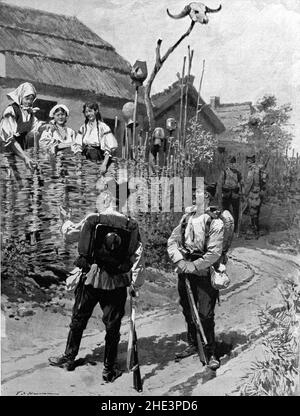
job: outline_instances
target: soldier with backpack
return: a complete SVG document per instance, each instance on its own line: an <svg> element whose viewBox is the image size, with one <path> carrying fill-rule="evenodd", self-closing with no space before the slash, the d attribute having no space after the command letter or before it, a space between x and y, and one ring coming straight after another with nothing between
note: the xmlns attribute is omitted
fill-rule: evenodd
<svg viewBox="0 0 300 416"><path fill-rule="evenodd" d="M262 203L266 190L266 185L268 176L264 169L256 164L256 160L255 155L251 156L246 156L246 161L248 169L247 178L246 176L244 194L247 201L247 209L249 213L251 221L251 230L248 234L249 237L253 236L258 238L260 229L259 224L259 220L260 210Z"/></svg>
<svg viewBox="0 0 300 416"><path fill-rule="evenodd" d="M106 191L98 195L97 204L98 213L88 215L82 222L75 224L67 220L62 227L62 232L73 240L79 238L78 250L79 256L74 264L83 272L75 290L75 302L65 351L62 356L49 358L50 365L66 368L69 372L76 368L75 359L78 353L82 336L94 308L98 302L103 312L102 319L106 329L104 359L103 379L107 382L112 382L123 373L116 366L121 323L124 313L128 286L130 295L134 297L138 296L138 290L143 282L143 250L137 221L117 211L115 200L110 192Z"/></svg>
<svg viewBox="0 0 300 416"><path fill-rule="evenodd" d="M234 230L234 219L228 210L221 213L218 207L210 205L216 191L216 184L205 185L204 194L204 213L202 206L195 205L187 209L179 224L173 231L168 241L168 254L175 267L178 274L178 289L180 301L187 326L187 336L188 346L182 353L177 354L176 358L184 358L197 353L197 347L196 328L194 324L186 290L185 279L189 280L200 319L207 341L206 352L208 367L213 370L219 369L220 364L216 354L214 310L220 292L212 286L211 277L211 265L218 269L220 263L226 264L227 260L226 254L232 242Z"/></svg>
<svg viewBox="0 0 300 416"><path fill-rule="evenodd" d="M226 169L222 171L219 181L219 185L221 189L222 197L222 210L229 210L232 214L234 219L235 225L235 233L238 229L241 193L242 193L242 176L240 172L236 167L236 157L234 156L230 158L229 165Z"/></svg>

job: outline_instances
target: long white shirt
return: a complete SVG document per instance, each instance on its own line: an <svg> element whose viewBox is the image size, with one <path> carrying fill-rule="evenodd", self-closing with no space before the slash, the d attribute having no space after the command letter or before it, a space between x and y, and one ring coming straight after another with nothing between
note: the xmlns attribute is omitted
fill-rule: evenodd
<svg viewBox="0 0 300 416"><path fill-rule="evenodd" d="M18 136L17 129L16 115L13 107L10 104L4 111L2 117L0 121L0 132L1 144L4 148L10 145L14 141L16 136ZM44 123L40 121L34 116L33 118L33 122L30 134L34 134L38 132L39 127ZM21 112L23 121L25 122L30 121L31 113L20 107Z"/></svg>
<svg viewBox="0 0 300 416"><path fill-rule="evenodd" d="M118 143L115 137L112 133L110 127L106 123L99 121L98 122L94 121L95 122L84 124L82 125L77 133L75 141L72 147L74 153L82 152L83 146L87 145L100 147L104 152L104 156L108 154L111 156L114 151L118 148ZM98 123L98 128L96 127Z"/></svg>
<svg viewBox="0 0 300 416"><path fill-rule="evenodd" d="M56 146L62 144L67 147L71 147L75 141L75 131L68 127L62 127L56 126L55 130L51 131L51 129L44 130L40 137L39 144L40 148L52 152L55 150Z"/></svg>

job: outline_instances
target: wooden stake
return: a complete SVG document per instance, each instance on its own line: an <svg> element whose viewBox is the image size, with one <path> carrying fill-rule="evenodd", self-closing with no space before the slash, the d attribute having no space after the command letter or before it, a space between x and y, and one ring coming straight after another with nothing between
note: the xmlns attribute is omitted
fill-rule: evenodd
<svg viewBox="0 0 300 416"><path fill-rule="evenodd" d="M202 85L204 73L205 67L205 60L203 60L203 64L201 77L199 87L197 100L196 117L196 122L198 121L198 117L199 113L201 110L199 110L200 97Z"/></svg>
<svg viewBox="0 0 300 416"><path fill-rule="evenodd" d="M134 106L133 123L132 148L133 159L135 159L135 155L136 137L136 121L137 113L138 95L138 86L136 86L135 97Z"/></svg>
<svg viewBox="0 0 300 416"><path fill-rule="evenodd" d="M194 50L190 51L190 45L188 45L188 69L186 86L185 95L185 111L184 115L183 134L183 146L185 149L186 133L187 116L188 98L188 93L189 81L192 63L193 58Z"/></svg>
<svg viewBox="0 0 300 416"><path fill-rule="evenodd" d="M178 133L178 138L179 144L182 143L182 126L183 108L183 95L184 82L185 70L186 60L186 56L184 56L182 72L181 83L180 87L181 91L180 108L179 120Z"/></svg>
<svg viewBox="0 0 300 416"><path fill-rule="evenodd" d="M195 24L195 21L192 21L188 29L175 43L175 44L170 47L162 57L160 51L162 41L160 38L157 42L156 51L156 58L154 67L152 71L145 87L145 102L149 124L149 129L151 133L154 128L154 114L151 99L150 97L152 84L157 74L166 60L169 56L178 46L191 32Z"/></svg>

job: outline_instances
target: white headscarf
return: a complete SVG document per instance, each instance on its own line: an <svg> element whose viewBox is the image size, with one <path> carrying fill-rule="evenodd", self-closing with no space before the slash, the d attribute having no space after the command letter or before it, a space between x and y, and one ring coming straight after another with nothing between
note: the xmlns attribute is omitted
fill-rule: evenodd
<svg viewBox="0 0 300 416"><path fill-rule="evenodd" d="M23 98L29 95L34 95L34 99L35 99L37 94L35 87L30 83L26 82L24 83L19 85L17 89L16 89L10 93L7 94L7 96L13 100L13 101L19 105L23 104L22 103Z"/></svg>
<svg viewBox="0 0 300 416"><path fill-rule="evenodd" d="M67 106L63 104L58 104L56 105L51 109L49 113L49 117L52 118L54 117L54 113L60 108L62 108L66 113L68 117L69 115L69 110Z"/></svg>

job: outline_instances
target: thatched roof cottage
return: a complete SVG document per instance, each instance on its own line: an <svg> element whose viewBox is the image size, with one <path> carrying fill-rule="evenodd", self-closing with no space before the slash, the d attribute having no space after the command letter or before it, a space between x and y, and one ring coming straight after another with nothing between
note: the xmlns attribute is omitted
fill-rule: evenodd
<svg viewBox="0 0 300 416"><path fill-rule="evenodd" d="M4 109L8 102L6 94L23 82L28 81L34 84L38 92L38 99L35 103L41 110L38 116L42 119L46 119L50 108L58 102L62 102L70 108L71 112L69 123L75 130L83 122L82 107L83 103L88 100L97 100L101 105L101 111L105 121L113 127L115 122L115 117L122 118L121 110L123 105L134 97L134 91L129 74L131 65L121 56L117 53L114 47L97 35L75 17L61 15L35 9L12 6L0 2L0 112Z"/></svg>

